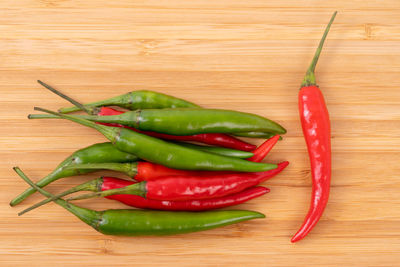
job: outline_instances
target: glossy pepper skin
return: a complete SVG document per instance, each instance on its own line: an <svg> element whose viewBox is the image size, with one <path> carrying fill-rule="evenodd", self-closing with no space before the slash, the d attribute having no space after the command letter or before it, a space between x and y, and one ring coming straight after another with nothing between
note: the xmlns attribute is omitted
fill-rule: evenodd
<svg viewBox="0 0 400 267"><path fill-rule="evenodd" d="M179 176L163 177L156 180L144 181L121 188L101 191L99 186L94 186L102 183L101 179L97 179L78 186L78 188L98 192L85 194L67 199L72 200L85 199L95 197L104 197L119 194L129 194L141 196L149 199L158 200L180 201L216 198L222 197L239 192L256 185L274 176L283 170L288 164L288 162L283 162L278 164L278 168L270 171L254 173L229 173L216 175L198 176L186 177L188 176ZM70 189L75 193L77 189Z"/></svg>
<svg viewBox="0 0 400 267"><path fill-rule="evenodd" d="M38 83L58 95L75 105L75 107L64 108L60 109L60 113L67 113L80 110L83 110L89 114L95 115L101 112L100 106L111 106L109 105L118 106L132 110L150 108L148 109L167 108L201 108L198 105L181 99L151 91L140 91L132 92L119 96L85 105L82 104L57 90L51 86L39 80ZM243 132L234 134L238 136L258 138L269 138L273 136L268 133L258 132ZM214 136L204 136L208 144L219 145L214 142L220 142L222 135ZM196 136L197 141L203 142L198 139L204 138L202 136ZM226 146L229 147L239 149L239 147ZM169 139L172 140L180 140L178 139ZM185 140L188 141L196 141L194 140ZM108 114L112 116L116 114ZM223 141L229 141L228 139ZM233 145L232 143L227 145Z"/></svg>
<svg viewBox="0 0 400 267"><path fill-rule="evenodd" d="M67 166L73 166L77 164L95 163L112 162L119 163L126 162L130 162L138 160L138 157L132 154L121 151L114 147L111 143L107 142L108 143L99 143L79 150L75 152L63 161L49 174L36 183L39 187L43 187L61 178L97 171L93 169L68 169ZM10 202L10 206L15 206L21 202L36 191L34 188L30 187Z"/></svg>
<svg viewBox="0 0 400 267"><path fill-rule="evenodd" d="M196 149L211 153L229 157L239 158L246 159L251 157L255 155L252 152L244 151L233 149L223 147L213 146L205 146L188 143L182 142L175 142L176 144L189 148Z"/></svg>
<svg viewBox="0 0 400 267"><path fill-rule="evenodd" d="M152 211L148 210L109 210L103 211L100 222L96 230L104 234L111 235L127 235L131 236L148 235L170 235L187 233L207 230L232 224L257 218L265 218L263 214L254 211L238 210L191 212Z"/></svg>
<svg viewBox="0 0 400 267"><path fill-rule="evenodd" d="M229 110L192 108L167 108L165 109L149 109L130 111L117 115L104 116L92 115L70 115L72 116L82 118L96 122L120 124L132 127L142 131L151 131L178 136L208 133L229 133L252 132L262 132L280 134L286 133L286 130L279 124L263 117L253 114Z"/></svg>
<svg viewBox="0 0 400 267"><path fill-rule="evenodd" d="M123 194L106 196L106 198L116 200L130 206L138 208L183 211L197 211L208 210L226 207L239 204L269 192L268 188L258 186L256 187L249 188L237 193L217 198L182 201L154 200L142 197L143 196L128 194ZM136 183L134 182L112 177L102 177L97 179L96 179L74 187L59 194L51 198L46 199L24 210L18 214L19 216L25 213L50 202L76 192L83 191L87 191L98 192L126 187Z"/></svg>
<svg viewBox="0 0 400 267"><path fill-rule="evenodd" d="M119 124L103 124L105 125L123 127L151 136L167 140L184 141L200 142L205 144L218 146L240 150L245 151L251 151L256 148L256 146L243 141L228 135L224 134L216 133L212 133L191 135L187 135L179 136L160 133L148 131L141 131L135 128ZM97 115L102 116L118 115L124 113L124 112L116 110L111 108L106 107L102 107Z"/></svg>
<svg viewBox="0 0 400 267"><path fill-rule="evenodd" d="M84 169L94 169L98 170L103 169L111 170L121 172L132 178L137 181L146 181L153 180L161 178L165 176L183 176L206 175L213 175L218 174L211 171L197 171L181 170L169 168L162 165L143 161L138 162L122 163L102 163L76 164L67 168ZM280 136L276 136L267 140L258 147L253 151L253 157L246 159L254 162L261 162L265 158L272 148L276 143ZM220 174L227 172L217 172Z"/></svg>
<svg viewBox="0 0 400 267"><path fill-rule="evenodd" d="M134 195L115 195L107 196L108 199L116 200L129 206L145 209L170 210L171 211L201 211L222 208L240 204L269 192L268 188L259 186L246 189L241 192L218 198L196 200L182 201L153 200ZM133 184L133 182L109 177L103 177L103 181L101 189L102 191L119 188Z"/></svg>
<svg viewBox="0 0 400 267"><path fill-rule="evenodd" d="M169 108L191 108L200 107L195 104L172 96L171 96L153 91L142 90L138 90L104 100L90 103L85 105L86 108L93 110L97 107L106 106L117 106L131 110L152 108L156 109ZM61 113L68 113L81 110L78 106L74 106L72 107L62 108L58 111Z"/></svg>
<svg viewBox="0 0 400 267"><path fill-rule="evenodd" d="M330 27L336 15L335 11L326 29L310 67L308 70L299 93L299 111L303 132L307 146L311 165L312 183L312 194L310 208L301 227L293 237L291 242L296 242L304 238L310 232L320 219L327 204L329 196L331 176L331 146L330 121L328 111L325 104L324 98L319 88L316 84L315 79L314 70L324 42Z"/></svg>
<svg viewBox="0 0 400 267"><path fill-rule="evenodd" d="M75 122L97 130L100 132L114 144L117 149L137 155L141 159L160 164L172 168L191 170L220 170L250 172L259 172L273 169L277 167L275 164L259 163L251 162L241 159L226 157L184 147L155 138L122 128L111 127L97 124L87 120L74 116L58 113L40 108L35 107L35 110L43 111L50 114L57 115L61 117Z"/></svg>
<svg viewBox="0 0 400 267"><path fill-rule="evenodd" d="M66 209L99 232L104 234L111 235L136 236L143 235L164 235L179 234L206 230L223 226L257 218L265 218L263 214L257 212L241 210L225 211L187 212L154 211L146 210L115 210L105 210L100 212L83 208L69 203L62 199L56 199L54 202ZM17 168L13 168L20 176L20 177L46 197L50 198L55 196L38 187Z"/></svg>
<svg viewBox="0 0 400 267"><path fill-rule="evenodd" d="M245 176L241 175L221 175L213 177L176 177L166 178L146 182L146 198L157 200L166 200L179 201L194 200L224 197L224 196L240 192L247 188L258 185L262 180L254 174Z"/></svg>

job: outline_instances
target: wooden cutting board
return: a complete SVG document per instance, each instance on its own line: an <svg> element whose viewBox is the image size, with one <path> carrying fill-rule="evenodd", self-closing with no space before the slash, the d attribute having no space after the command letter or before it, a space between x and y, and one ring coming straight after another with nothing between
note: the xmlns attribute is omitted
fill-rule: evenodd
<svg viewBox="0 0 400 267"><path fill-rule="evenodd" d="M400 259L400 39L400 4L399 0L375 1L226 1L136 1L2 0L0 4L0 149L0 215L0 266L27 265L128 265L139 264L160 265L317 266L397 266ZM9 201L28 186L12 171L12 166L19 166L35 181L51 171L58 163L75 150L106 139L96 132L66 121L44 120L29 121L26 117L37 106L55 109L69 104L36 84L38 78L83 102L98 100L137 89L150 89L184 98L209 108L234 109L266 116L283 124L289 131L267 159L270 163L289 159L290 165L283 173L266 183L272 193L236 207L264 212L266 219L247 222L210 231L170 237L114 237L101 235L55 204L50 204L20 217L16 213L42 199L37 193L16 208L8 207ZM325 96L332 122L333 175L330 201L322 220L306 239L294 245L288 242L301 224L309 205L311 185L308 157L298 118L297 103L298 88L329 18L335 10L339 10L317 67L317 80ZM55 193L98 176L93 174L59 180L47 189ZM81 202L82 206L97 209L124 207L114 202L97 199ZM257 145L263 140L249 140Z"/></svg>

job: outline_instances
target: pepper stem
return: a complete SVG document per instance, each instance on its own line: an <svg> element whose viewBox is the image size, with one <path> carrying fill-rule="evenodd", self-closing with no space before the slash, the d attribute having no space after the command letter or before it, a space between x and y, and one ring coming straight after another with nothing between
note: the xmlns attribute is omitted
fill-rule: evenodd
<svg viewBox="0 0 400 267"><path fill-rule="evenodd" d="M301 87L309 86L312 85L316 85L315 70L316 65L318 61L323 46L328 33L330 29L331 25L336 17L337 11L335 11L330 20L325 30L322 38L316 51L312 61L306 73L306 75L301 85Z"/></svg>
<svg viewBox="0 0 400 267"><path fill-rule="evenodd" d="M77 117L77 116L68 115L59 113L45 109L37 107L34 107L34 110L40 111L58 116L59 117L70 120L80 124L97 130L100 132L108 139L113 143L115 143L116 136L118 135L120 129L117 129L113 127L111 127L100 125L85 119Z"/></svg>
<svg viewBox="0 0 400 267"><path fill-rule="evenodd" d="M74 187L61 193L54 196L48 198L18 213L18 217L30 211L48 203L56 200L62 197L76 192L83 191L91 191L95 192L99 190L97 189L101 186L103 182L103 178L101 177Z"/></svg>
<svg viewBox="0 0 400 267"><path fill-rule="evenodd" d="M146 181L130 185L120 188L107 190L100 192L91 193L85 194L79 196L68 198L67 201L86 199L90 198L99 197L104 197L112 195L123 194L135 195L143 197L147 196L146 195Z"/></svg>
<svg viewBox="0 0 400 267"><path fill-rule="evenodd" d="M76 216L81 220L91 226L95 228L97 227L97 225L101 218L101 213L93 210L82 208L78 206L72 204L62 199L57 199L53 201L55 202L62 207L69 211ZM27 183L43 195L49 198L54 197L54 195L48 192L34 184L22 171L19 167L13 167L14 171Z"/></svg>
<svg viewBox="0 0 400 267"><path fill-rule="evenodd" d="M49 114L29 114L28 117L28 119L60 119L60 117L58 116L53 115Z"/></svg>
<svg viewBox="0 0 400 267"><path fill-rule="evenodd" d="M95 163L79 164L75 164L67 167L64 169L76 169L80 170L81 169L93 169L100 170L102 169L116 171L121 172L125 174L130 177L134 178L134 177L137 173L137 167L138 163L136 162L132 162L128 163Z"/></svg>
<svg viewBox="0 0 400 267"><path fill-rule="evenodd" d="M95 109L90 107L89 108L85 106L79 102L72 98L66 95L58 90L47 84L39 80L37 80L38 83L52 92L76 106L80 109L84 111L89 114L93 115L97 114Z"/></svg>

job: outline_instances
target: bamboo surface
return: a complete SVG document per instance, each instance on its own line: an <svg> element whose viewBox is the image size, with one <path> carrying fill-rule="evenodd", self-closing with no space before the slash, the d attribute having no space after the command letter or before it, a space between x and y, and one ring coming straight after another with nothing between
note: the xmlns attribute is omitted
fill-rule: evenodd
<svg viewBox="0 0 400 267"><path fill-rule="evenodd" d="M31 265L35 266L74 265L80 266L101 265L242 266L398 266L400 255L400 6L399 0L371 1L307 1L230 1L226 0L204 1L139 1L1 0L0 5L0 187L0 238L0 266ZM18 218L16 213L44 198L36 194L12 209L7 203L28 186L11 170L13 166L19 166L35 181L47 174L62 160L75 150L106 139L95 131L61 120L29 120L25 117L37 106L55 109L69 104L36 84L38 78L83 102L98 100L137 89L154 90L183 98L209 108L234 109L266 116L283 124L289 130L265 161L289 160L291 165L281 174L264 184L271 189L271 193L234 208L256 210L265 213L268 218L198 233L165 237L114 237L101 235L55 204L49 204ZM297 92L325 26L334 10L339 12L329 34L317 67L317 81L323 91L331 117L332 130L333 174L330 201L320 222L307 238L296 244L291 244L290 239L300 226L308 209L311 187L309 163L297 112ZM98 176L98 173L60 180L46 188L55 193ZM79 202L83 206L94 209L123 208L123 204L97 199ZM259 145L263 140L249 140Z"/></svg>

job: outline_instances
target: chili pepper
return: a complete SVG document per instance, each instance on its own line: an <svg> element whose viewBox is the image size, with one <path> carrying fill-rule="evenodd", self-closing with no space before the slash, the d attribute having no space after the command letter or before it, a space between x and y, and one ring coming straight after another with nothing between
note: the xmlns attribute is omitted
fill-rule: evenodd
<svg viewBox="0 0 400 267"><path fill-rule="evenodd" d="M186 138L193 139L198 139L197 141L208 141L211 145L215 144L216 145L215 141L221 142L222 137L224 141L230 148L235 148L240 149L241 146L247 146L244 144L240 144L240 142L243 143L243 142L237 139L233 139L232 137L221 134L212 134L201 137L200 136L190 137L182 137L180 140L173 136L167 135L162 137L154 135L158 133L147 134L153 136L160 138L168 139L173 140L178 140L195 141L197 140L189 140ZM79 110L83 110L87 113L91 115L99 115L98 113L102 111L97 107L90 107L84 105L54 88L38 80L40 84L54 93L75 105ZM270 138L272 135L268 133L258 132L242 132L240 133L234 133L234 135L246 137L261 138ZM144 108L150 108L154 104L152 100L146 104ZM42 118L45 116L35 115L30 118ZM195 105L194 108L200 108L199 106ZM158 105L153 108L160 108ZM175 108L178 106L173 106L170 108ZM117 114L107 114L110 115L119 115ZM231 146L235 144L235 147ZM119 112L120 114L124 112ZM115 126L120 126L116 124ZM200 139L205 138L204 140ZM134 108L130 108L131 110ZM211 136L216 135L218 136Z"/></svg>
<svg viewBox="0 0 400 267"><path fill-rule="evenodd" d="M263 160L271 150L277 142L281 136L277 135L273 137L272 137L266 141L253 151L254 156L252 157L247 159L247 160L255 162L259 162Z"/></svg>
<svg viewBox="0 0 400 267"><path fill-rule="evenodd" d="M165 134L156 132L148 131L142 131L132 127L126 126L121 124L111 123L104 123L96 122L96 123L108 126L121 127L150 136L167 140L178 141L187 141L198 142L210 145L213 145L221 147L234 149L242 151L251 151L256 148L256 146L226 134L214 133L208 133L192 135L184 135L182 136ZM98 115L100 116L104 116L117 115L125 112L115 110L111 108L106 107L102 107ZM29 119L49 119L58 118L57 116L45 114L29 114ZM271 136L271 134L266 134L262 133L262 136Z"/></svg>
<svg viewBox="0 0 400 267"><path fill-rule="evenodd" d="M114 195L108 196L105 198L116 200L130 206L138 208L143 208L164 210L187 211L200 211L221 208L240 204L269 192L268 188L259 186L246 189L241 192L218 198L183 201L150 200L136 195ZM93 180L74 187L55 196L44 200L18 213L19 216L36 208L55 200L76 192L83 191L91 191L95 192L121 188L136 183L121 179L109 177L101 177L103 178Z"/></svg>
<svg viewBox="0 0 400 267"><path fill-rule="evenodd" d="M137 195L155 200L161 200L180 201L206 199L222 197L242 191L250 187L255 186L264 181L274 176L285 168L289 162L283 162L279 164L277 169L264 172L246 173L234 173L220 174L205 176L167 176L156 180L144 181L134 184L122 188L93 193L85 194L75 197L70 198L67 200L75 200L96 197L104 197L117 194L128 194ZM101 181L93 182L98 185Z"/></svg>
<svg viewBox="0 0 400 267"><path fill-rule="evenodd" d="M134 154L142 159L172 168L194 170L222 170L252 172L270 170L277 167L276 164L259 163L251 162L241 159L222 156L202 151L192 149L184 147L155 138L122 128L118 128L100 125L78 117L59 113L35 107L35 110L39 110L51 114L56 115L83 125L97 130L110 140L119 150Z"/></svg>
<svg viewBox="0 0 400 267"><path fill-rule="evenodd" d="M148 181L161 179L167 177L172 177L176 176L185 177L194 177L198 176L203 178L212 177L221 177L221 175L244 175L247 173L235 172L226 172L204 171L196 171L180 170L168 168L162 165L152 163L148 162L135 162L133 163L111 163L75 164L77 165L66 167L73 169L93 169L98 170L103 169L117 171L123 173L137 181ZM285 161L277 164L277 169L259 173L275 175L282 171L290 162Z"/></svg>
<svg viewBox="0 0 400 267"><path fill-rule="evenodd" d="M270 132L242 132L240 133L234 133L232 134L238 137L258 138L261 138L268 139L276 135L278 133ZM279 138L282 139L282 137ZM286 134L286 129L285 132Z"/></svg>
<svg viewBox="0 0 400 267"><path fill-rule="evenodd" d="M77 169L67 169L68 166L72 166L78 164L94 163L109 162L131 162L135 161L139 158L132 154L127 153L121 151L116 148L110 143L98 143L82 149L76 151L59 164L52 172L39 181L36 186L43 187L61 178L71 176L92 172L97 170L93 169L85 169L81 168ZM11 206L15 206L21 202L36 191L35 189L30 187L22 193L13 199L10 203Z"/></svg>
<svg viewBox="0 0 400 267"><path fill-rule="evenodd" d="M76 164L67 168L82 169L97 169L95 170L103 169L112 170L116 171L121 172L138 181L146 181L158 179L165 176L177 176L212 175L226 173L226 172L200 171L181 170L169 168L162 165L146 162L140 161L142 162L120 163L103 163L95 164L97 163L81 164ZM277 139L279 136L267 140L256 149L254 151L254 156L246 160L257 162L262 161L275 144Z"/></svg>
<svg viewBox="0 0 400 267"><path fill-rule="evenodd" d="M175 135L191 135L205 133L232 133L256 131L269 133L282 134L286 133L285 129L277 123L270 120L254 114L247 113L229 110L209 109L181 108L174 108L172 109L167 108L163 109L150 109L130 111L117 115L104 116L92 115L68 115L96 122L120 124L132 127L145 131L152 131Z"/></svg>
<svg viewBox="0 0 400 267"><path fill-rule="evenodd" d="M324 98L316 82L314 71L325 40L337 12L335 12L326 28L323 36L302 84L299 94L299 110L302 127L308 150L311 166L312 181L313 183L311 204L309 210L301 227L291 240L291 242L296 242L304 238L312 229L317 223L322 215L328 201L329 195L331 175L331 153L330 130L330 123L329 114L325 104Z"/></svg>
<svg viewBox="0 0 400 267"><path fill-rule="evenodd" d="M147 199L139 196L131 195L113 195L106 197L137 208L179 211L200 211L223 208L243 203L269 192L269 189L261 186L246 189L241 192L218 198L196 200L180 201L163 201ZM125 185L111 185L106 187L107 183L103 183L102 191L108 190L110 189L123 187Z"/></svg>
<svg viewBox="0 0 400 267"><path fill-rule="evenodd" d="M140 109L157 108L195 108L200 106L184 100L179 98L164 94L153 91L141 90L137 91L132 91L128 93L118 96L84 105L84 107L92 113L96 113L97 107L106 106L117 106L128 109L133 110ZM61 113L68 113L76 111L82 110L82 107L76 106L71 106L73 107L62 108L58 111ZM52 87L43 82L38 79L38 83L54 92Z"/></svg>
<svg viewBox="0 0 400 267"><path fill-rule="evenodd" d="M205 146L182 142L173 142L181 146L193 149L201 150L207 152L224 156L237 158L241 158L245 159L253 156L255 155L251 152L244 151L233 149L223 147L211 146Z"/></svg>
<svg viewBox="0 0 400 267"><path fill-rule="evenodd" d="M246 151L250 151L256 148L256 146L248 143L241 140L225 134L215 133L200 134L179 136L175 135L171 135L160 133L148 131L141 131L135 128L118 124L103 124L105 125L123 127L151 136L167 140L186 141L200 142L206 144L220 146L235 149ZM125 112L120 111L110 108L106 107L102 107L97 115L101 116L118 115Z"/></svg>
<svg viewBox="0 0 400 267"><path fill-rule="evenodd" d="M148 235L163 235L187 233L206 230L258 218L265 218L264 214L258 212L241 210L223 211L187 212L156 211L124 209L117 209L98 211L83 208L69 203L62 199L56 199L56 203L70 212L87 224L91 226L100 233L112 235L123 235L127 236ZM13 169L31 186L48 198L54 197L52 194L38 187L24 175L18 167Z"/></svg>

